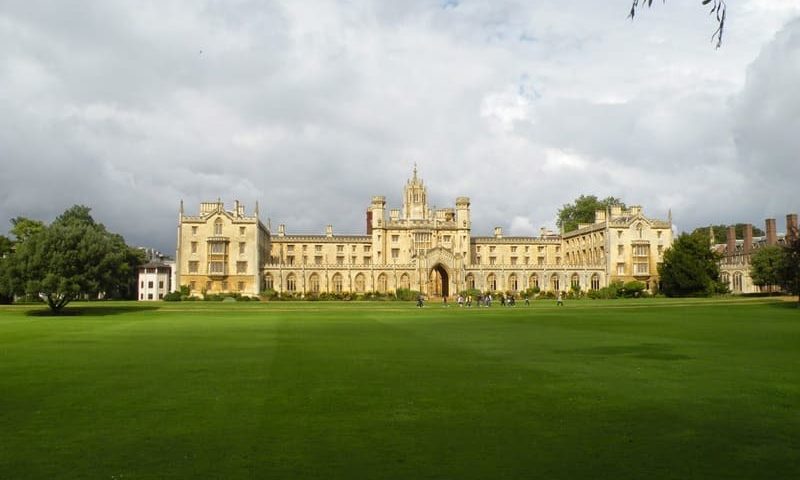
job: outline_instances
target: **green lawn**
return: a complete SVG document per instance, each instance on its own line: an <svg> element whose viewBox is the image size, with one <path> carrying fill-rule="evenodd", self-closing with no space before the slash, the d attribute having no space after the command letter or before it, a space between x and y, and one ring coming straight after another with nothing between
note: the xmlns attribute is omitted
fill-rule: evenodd
<svg viewBox="0 0 800 480"><path fill-rule="evenodd" d="M416 310L412 303L181 303L148 305L106 303L71 305L66 309L81 314L55 317L42 315L42 307L0 306L0 479L41 478L399 478L488 479L513 478L800 478L800 311L794 303L771 300L651 300L579 302L557 309L554 302L536 302L533 307L444 308L439 304Z"/></svg>

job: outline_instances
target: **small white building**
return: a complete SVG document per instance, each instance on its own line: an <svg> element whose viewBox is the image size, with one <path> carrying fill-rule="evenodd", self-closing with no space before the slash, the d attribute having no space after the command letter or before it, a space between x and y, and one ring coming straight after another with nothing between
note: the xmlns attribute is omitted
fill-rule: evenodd
<svg viewBox="0 0 800 480"><path fill-rule="evenodd" d="M138 293L138 301L151 301L162 300L164 296L175 288L175 273L174 262L170 261L152 261L139 267L138 280L139 284Z"/></svg>

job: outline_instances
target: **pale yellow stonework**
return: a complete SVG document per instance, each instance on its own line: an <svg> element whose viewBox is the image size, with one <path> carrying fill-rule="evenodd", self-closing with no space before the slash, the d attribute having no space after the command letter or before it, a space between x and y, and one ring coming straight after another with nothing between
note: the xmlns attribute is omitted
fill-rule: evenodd
<svg viewBox="0 0 800 480"><path fill-rule="evenodd" d="M199 215L195 216L184 215L182 205L179 218L177 251L176 255L177 281L178 285L189 286L193 295L201 295L207 293L238 292L245 295L256 295L260 293L262 271L268 258L269 234L266 228L258 218L258 208L253 215L246 215L244 206L236 202L232 211L225 210L223 202L202 202Z"/></svg>
<svg viewBox="0 0 800 480"><path fill-rule="evenodd" d="M491 237L472 236L469 197L457 197L454 208L431 209L428 204L426 187L415 171L406 184L401 208L387 211L385 197L374 196L367 211L368 229L365 235L335 235L329 225L325 235L287 235L283 224L272 235L258 219L258 212L247 217L238 201L233 211L226 211L221 202L203 203L199 216L185 216L181 210L177 254L178 284L190 286L192 294L235 292L252 295L268 290L299 295L327 292L391 292L399 288L417 290L427 295L452 296L467 289L497 292L519 292L535 286L545 291L566 291L575 285L584 291L603 287L613 280L641 280L653 289L658 281L657 266L662 260L663 251L672 244L671 222L646 218L639 207L597 212L595 223L582 226L561 236L545 231L538 237L505 237L497 227Z"/></svg>

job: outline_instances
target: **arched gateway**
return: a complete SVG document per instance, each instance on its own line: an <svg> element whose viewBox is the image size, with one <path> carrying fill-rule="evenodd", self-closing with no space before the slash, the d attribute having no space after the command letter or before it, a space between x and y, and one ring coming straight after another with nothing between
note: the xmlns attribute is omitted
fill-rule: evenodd
<svg viewBox="0 0 800 480"><path fill-rule="evenodd" d="M450 295L449 290L449 282L450 284L449 274L442 264L437 264L431 269L429 277L430 294L437 296L441 296L446 297Z"/></svg>
<svg viewBox="0 0 800 480"><path fill-rule="evenodd" d="M456 265L454 254L449 250L441 247L437 247L430 250L421 260L421 276L428 275L424 277L426 286L423 290L426 294L436 296L450 296L451 292L451 281L454 279L452 273Z"/></svg>

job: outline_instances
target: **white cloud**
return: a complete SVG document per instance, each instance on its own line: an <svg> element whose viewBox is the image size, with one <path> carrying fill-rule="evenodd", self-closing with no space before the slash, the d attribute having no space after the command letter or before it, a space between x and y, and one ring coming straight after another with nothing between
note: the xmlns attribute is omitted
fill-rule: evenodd
<svg viewBox="0 0 800 480"><path fill-rule="evenodd" d="M395 207L413 162L418 162L433 202L445 207L461 194L472 197L475 234L488 234L496 224L526 235L553 224L557 208L581 194L613 195L644 206L648 214L664 216L671 207L676 221L687 226L732 220L753 221L797 208L789 179L797 178L796 145L797 22L786 23L800 12L793 2L750 0L730 11L726 42L718 51L708 42L713 25L698 4L667 2L630 23L623 4L597 6L595 2L399 2L176 2L84 2L79 6L41 1L7 2L0 14L0 78L0 220L22 215L51 219L73 203L88 203L100 220L124 234L130 242L172 250L177 206L181 198L190 212L203 199L241 199L250 209L258 199L263 216L294 231L322 232L328 222L340 233L363 231L363 213L372 195L384 194Z"/></svg>

